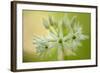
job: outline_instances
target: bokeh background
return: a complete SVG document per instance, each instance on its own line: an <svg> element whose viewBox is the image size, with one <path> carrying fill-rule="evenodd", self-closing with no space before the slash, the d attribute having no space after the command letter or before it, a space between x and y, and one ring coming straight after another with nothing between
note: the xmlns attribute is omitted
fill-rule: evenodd
<svg viewBox="0 0 100 73"><path fill-rule="evenodd" d="M65 14L67 14L69 19L70 19L74 16L77 16L77 19L80 23L83 29L83 33L89 36L89 39L82 41L82 46L77 49L76 54L78 55L74 56L65 56L65 58L63 59L68 60L78 60L91 59L91 28L90 30L91 26L91 15L90 13L86 13L72 12L61 12L57 11L59 12L49 11L43 11L27 10L23 10L22 14L23 16L22 15L23 19L23 40L22 38L23 44L23 62L37 62L41 61L38 56L37 58L36 52L36 49L33 43L33 38L34 34L41 36L44 36L48 34L48 31L44 28L43 23L43 19L48 19L48 16L53 16L56 20L60 21L58 20L62 19ZM47 58L43 60L42 61L55 61L57 60L57 53L55 48L54 50L52 50L50 51L52 56Z"/></svg>

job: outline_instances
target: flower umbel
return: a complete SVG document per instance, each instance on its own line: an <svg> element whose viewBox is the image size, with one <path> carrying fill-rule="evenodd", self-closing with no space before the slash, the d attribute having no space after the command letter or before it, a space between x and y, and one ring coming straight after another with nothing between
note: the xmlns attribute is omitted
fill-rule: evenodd
<svg viewBox="0 0 100 73"><path fill-rule="evenodd" d="M71 55L76 56L76 53L75 52L78 47L82 45L81 42L83 40L89 39L88 38L88 36L84 35L82 31L82 27L80 25L79 21L78 21L76 16L73 16L70 20L66 14L61 20L57 21L53 18L55 17L50 16L52 17L49 16L48 20L43 19L43 24L44 26L49 32L47 36L35 36L34 41L35 46L36 44L37 54L38 52L39 56L44 57L47 55L45 54L51 54L48 52L52 49L56 48L57 49L58 57L57 55L57 60L64 60L64 56L68 56Z"/></svg>

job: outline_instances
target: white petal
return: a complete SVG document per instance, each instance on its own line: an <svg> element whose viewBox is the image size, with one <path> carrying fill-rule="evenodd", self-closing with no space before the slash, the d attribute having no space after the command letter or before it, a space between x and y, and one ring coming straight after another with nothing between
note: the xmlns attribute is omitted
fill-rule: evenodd
<svg viewBox="0 0 100 73"><path fill-rule="evenodd" d="M52 38L57 39L59 38L55 35L56 34L50 33L50 36L52 36Z"/></svg>

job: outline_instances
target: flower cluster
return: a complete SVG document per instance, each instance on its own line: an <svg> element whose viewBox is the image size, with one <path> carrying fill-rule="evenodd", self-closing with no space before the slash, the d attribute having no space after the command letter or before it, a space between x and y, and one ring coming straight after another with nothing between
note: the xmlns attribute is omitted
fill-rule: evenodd
<svg viewBox="0 0 100 73"><path fill-rule="evenodd" d="M88 39L88 36L84 35L82 31L82 27L80 25L79 21L78 21L76 16L73 16L70 20L66 14L62 19L58 21L53 18L55 17L49 16L48 20L43 19L43 24L44 26L49 32L47 36L34 36L34 41L33 41L36 46L37 52L39 55L39 56L43 57L45 55L46 57L46 54L51 54L48 52L52 49L57 48L58 55L57 60L64 60L64 56L68 56L71 55L75 56L76 55L75 51L78 47L82 45L81 42L83 40Z"/></svg>

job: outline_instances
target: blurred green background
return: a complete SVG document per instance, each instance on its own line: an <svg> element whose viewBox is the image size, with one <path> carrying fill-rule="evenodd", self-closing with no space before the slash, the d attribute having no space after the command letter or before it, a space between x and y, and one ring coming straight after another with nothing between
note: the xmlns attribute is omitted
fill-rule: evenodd
<svg viewBox="0 0 100 73"><path fill-rule="evenodd" d="M57 59L57 49L53 49L50 51L51 55L49 55L51 56L47 55L48 57L41 60L40 59L36 54L36 48L35 48L33 43L32 42L33 38L33 34L36 34L41 36L43 35L47 35L48 33L48 31L44 28L42 20L44 19L42 18L48 19L48 16L53 16L56 20L60 21L58 20L62 19L65 14L67 14L69 19L70 19L74 16L77 16L77 20L80 22L81 26L83 29L83 33L88 36L89 36L89 39L88 39L81 41L82 45L82 46L78 48L76 52L76 56L66 56L65 55L64 60L76 60L91 59L91 15L90 13L86 13L72 12L61 12L57 11L59 12L51 11L41 11L27 10L23 10L23 14L22 12L23 16L23 62L32 62L47 61L56 61Z"/></svg>

